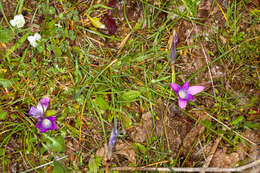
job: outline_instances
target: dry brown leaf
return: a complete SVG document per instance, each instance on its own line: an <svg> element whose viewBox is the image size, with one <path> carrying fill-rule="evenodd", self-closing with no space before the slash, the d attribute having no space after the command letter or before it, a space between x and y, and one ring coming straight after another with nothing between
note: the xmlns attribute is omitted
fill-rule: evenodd
<svg viewBox="0 0 260 173"><path fill-rule="evenodd" d="M186 155L188 151L189 153L190 148L193 144L199 135L204 132L205 128L206 127L200 124L198 124L194 126L185 137L183 143L183 150ZM203 120L209 119L209 118L205 112L197 111L193 111L192 114L197 118Z"/></svg>
<svg viewBox="0 0 260 173"><path fill-rule="evenodd" d="M236 166L237 162L240 160L239 155L239 154L235 152L228 154L226 154L226 152L227 148L225 147L222 149L220 149L216 151L211 162L211 167L222 167L220 168L232 167Z"/></svg>
<svg viewBox="0 0 260 173"><path fill-rule="evenodd" d="M96 157L99 157L103 158L102 163L104 165L106 165L107 157L106 158L107 150L107 145L105 144L102 148L98 149L96 153Z"/></svg>
<svg viewBox="0 0 260 173"><path fill-rule="evenodd" d="M127 160L128 158L128 161L135 164L136 162L136 154L132 147L132 145L124 143L120 140L118 140L118 142L115 146L115 154L123 155Z"/></svg>
<svg viewBox="0 0 260 173"><path fill-rule="evenodd" d="M142 115L142 125L140 126L135 127L135 131L131 133L131 136L134 141L137 142L141 143L145 141L147 137L150 137L148 136L152 134L151 133L153 126L152 114L149 112L148 112Z"/></svg>

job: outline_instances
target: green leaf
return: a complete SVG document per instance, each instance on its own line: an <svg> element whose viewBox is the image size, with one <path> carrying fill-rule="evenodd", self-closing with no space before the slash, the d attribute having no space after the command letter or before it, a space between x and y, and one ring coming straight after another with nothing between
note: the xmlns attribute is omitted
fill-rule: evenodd
<svg viewBox="0 0 260 173"><path fill-rule="evenodd" d="M60 163L56 161L54 161L54 167L52 173L69 173L70 171Z"/></svg>
<svg viewBox="0 0 260 173"><path fill-rule="evenodd" d="M9 58L10 55L17 49L21 47L26 40L27 38L31 33L31 31L29 31L23 35L12 47L8 49L5 56L9 59L7 60L10 61Z"/></svg>
<svg viewBox="0 0 260 173"><path fill-rule="evenodd" d="M141 95L139 91L131 90L129 91L127 91L122 94L121 99L123 101L127 101L131 102L136 100Z"/></svg>
<svg viewBox="0 0 260 173"><path fill-rule="evenodd" d="M0 77L0 87L2 84L2 87L7 88L10 86L11 86L11 81L6 79L1 78L3 79L1 79Z"/></svg>
<svg viewBox="0 0 260 173"><path fill-rule="evenodd" d="M66 148L64 138L61 136L55 137L55 138L47 136L49 135L44 134L46 138L50 139L49 140L46 145L47 145L50 150L54 152L64 152Z"/></svg>
<svg viewBox="0 0 260 173"><path fill-rule="evenodd" d="M96 164L96 160L93 158L92 157L89 161L89 166L88 164L89 168L89 171L87 172L97 173L98 171L98 165Z"/></svg>
<svg viewBox="0 0 260 173"><path fill-rule="evenodd" d="M55 110L48 110L47 109L46 114L47 117L56 115L57 113L57 111Z"/></svg>
<svg viewBox="0 0 260 173"><path fill-rule="evenodd" d="M246 121L244 124L245 127L251 129L257 129L255 130L260 129L260 124L258 123L257 123L250 121Z"/></svg>
<svg viewBox="0 0 260 173"><path fill-rule="evenodd" d="M138 143L134 143L133 145L133 149L137 151L141 151L139 152L144 153L148 150L144 147L146 146L141 145L143 144Z"/></svg>
<svg viewBox="0 0 260 173"><path fill-rule="evenodd" d="M14 38L14 33L10 30L6 29L0 29L0 43L7 43L12 40L13 36Z"/></svg>
<svg viewBox="0 0 260 173"><path fill-rule="evenodd" d="M109 109L109 105L107 101L106 102L102 96L97 96L96 99L96 103L100 109L104 110L108 110Z"/></svg>
<svg viewBox="0 0 260 173"><path fill-rule="evenodd" d="M232 121L231 121L230 125L235 125L236 126L240 124L244 119L244 117L242 115L237 117Z"/></svg>
<svg viewBox="0 0 260 173"><path fill-rule="evenodd" d="M5 120L8 114L8 112L3 110L0 110L0 120Z"/></svg>
<svg viewBox="0 0 260 173"><path fill-rule="evenodd" d="M57 57L61 57L62 53L61 49L60 48L55 46L53 50L55 54Z"/></svg>

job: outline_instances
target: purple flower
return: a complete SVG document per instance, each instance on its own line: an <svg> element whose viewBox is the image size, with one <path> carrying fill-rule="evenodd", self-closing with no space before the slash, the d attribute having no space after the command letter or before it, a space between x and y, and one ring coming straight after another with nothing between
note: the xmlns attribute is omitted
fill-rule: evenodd
<svg viewBox="0 0 260 173"><path fill-rule="evenodd" d="M117 123L115 122L114 128L112 130L109 141L108 145L107 154L107 160L110 160L112 156L112 150L115 144L117 136L121 133L119 131L118 133L117 127Z"/></svg>
<svg viewBox="0 0 260 173"><path fill-rule="evenodd" d="M176 31L174 30L173 34L173 38L171 51L171 55L170 56L173 62L174 63L176 59L176 49L178 41L178 39Z"/></svg>
<svg viewBox="0 0 260 173"><path fill-rule="evenodd" d="M179 101L179 106L182 110L183 109L186 107L187 103L187 101L191 100L192 102L194 99L193 95L194 95L204 90L206 88L203 86L191 86L190 88L189 83L187 80L181 87L177 84L173 83L170 83L170 87L177 93Z"/></svg>
<svg viewBox="0 0 260 173"><path fill-rule="evenodd" d="M40 132L43 133L49 130L56 130L57 128L56 124L55 123L56 117L45 117L44 114L46 111L48 107L50 99L47 97L46 97L42 99L38 102L37 108L36 109L33 105L30 109L29 114L30 115L38 120L37 125L36 123L36 128L40 129Z"/></svg>
<svg viewBox="0 0 260 173"><path fill-rule="evenodd" d="M39 119L41 117L43 117L44 113L44 111L45 113L47 109L49 104L50 99L47 97L43 98L38 102L37 108L36 109L33 105L31 108L29 112L29 115L33 116L34 118Z"/></svg>
<svg viewBox="0 0 260 173"><path fill-rule="evenodd" d="M113 15L106 15L105 18L105 25L110 35L112 35L116 32L117 28L116 23L112 16Z"/></svg>
<svg viewBox="0 0 260 173"><path fill-rule="evenodd" d="M114 130L112 130L108 145L110 149L111 148L112 149L115 144L117 136L119 135L119 133L116 127L114 128L112 129Z"/></svg>
<svg viewBox="0 0 260 173"><path fill-rule="evenodd" d="M40 132L43 133L49 130L56 130L57 128L56 123L55 125L56 117L52 116L51 117L39 118L37 124L36 123L36 128L40 129Z"/></svg>

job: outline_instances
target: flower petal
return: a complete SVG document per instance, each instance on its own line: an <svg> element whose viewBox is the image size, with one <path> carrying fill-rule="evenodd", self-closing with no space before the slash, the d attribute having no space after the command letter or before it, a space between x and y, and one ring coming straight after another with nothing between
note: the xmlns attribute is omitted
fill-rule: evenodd
<svg viewBox="0 0 260 173"><path fill-rule="evenodd" d="M35 33L34 36L35 40L40 40L41 39L41 35L39 33Z"/></svg>
<svg viewBox="0 0 260 173"><path fill-rule="evenodd" d="M48 97L44 97L46 98L43 98L38 102L37 109L43 112L41 113L43 113L47 110L49 103L50 99Z"/></svg>
<svg viewBox="0 0 260 173"><path fill-rule="evenodd" d="M171 51L171 55L170 56L173 61L173 64L175 62L176 58L176 49L178 41L178 39L176 31L174 30L173 34L173 38Z"/></svg>
<svg viewBox="0 0 260 173"><path fill-rule="evenodd" d="M191 86L190 88L189 86L188 92L189 94L194 95L204 90L206 88L203 86Z"/></svg>
<svg viewBox="0 0 260 173"><path fill-rule="evenodd" d="M56 130L57 128L56 123L55 125L56 117L47 117L47 119L48 119L52 122L52 126L48 129L51 130Z"/></svg>
<svg viewBox="0 0 260 173"><path fill-rule="evenodd" d="M16 24L14 19L12 20L10 20L10 24L13 26L17 25Z"/></svg>
<svg viewBox="0 0 260 173"><path fill-rule="evenodd" d="M119 133L116 128L113 128L112 133L111 131L111 135L109 141L109 145L112 149L115 144L116 140L116 139L119 134Z"/></svg>
<svg viewBox="0 0 260 173"><path fill-rule="evenodd" d="M47 119L48 119L52 122L54 123L56 121L56 117L52 116L51 117L47 117Z"/></svg>
<svg viewBox="0 0 260 173"><path fill-rule="evenodd" d="M37 123L36 124L36 128L40 129L41 131L42 127L42 119L39 119Z"/></svg>
<svg viewBox="0 0 260 173"><path fill-rule="evenodd" d="M188 93L186 100L189 101L189 100L191 101L195 100L194 99L193 95L189 94Z"/></svg>
<svg viewBox="0 0 260 173"><path fill-rule="evenodd" d="M182 110L183 109L186 107L187 103L187 101L179 98L179 106Z"/></svg>
<svg viewBox="0 0 260 173"><path fill-rule="evenodd" d="M41 128L40 131L40 133L44 133L50 129Z"/></svg>
<svg viewBox="0 0 260 173"><path fill-rule="evenodd" d="M177 94L181 88L178 84L172 83L170 83L170 86Z"/></svg>
<svg viewBox="0 0 260 173"><path fill-rule="evenodd" d="M181 88L185 90L188 90L189 88L189 81L186 81L182 86Z"/></svg>
<svg viewBox="0 0 260 173"><path fill-rule="evenodd" d="M29 115L30 115L35 118L38 119L43 116L43 112L42 111L38 109L33 106L30 108Z"/></svg>
<svg viewBox="0 0 260 173"><path fill-rule="evenodd" d="M46 117L47 119L51 121L51 127L45 128L42 124L44 119L42 118L39 119L36 125L36 128L40 129L40 132L43 133L50 130L56 130L57 128L57 127L54 121L56 120L56 117Z"/></svg>

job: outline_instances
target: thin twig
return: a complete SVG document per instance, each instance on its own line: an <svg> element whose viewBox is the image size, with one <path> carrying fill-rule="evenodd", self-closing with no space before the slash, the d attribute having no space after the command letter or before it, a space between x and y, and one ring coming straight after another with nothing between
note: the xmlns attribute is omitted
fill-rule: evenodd
<svg viewBox="0 0 260 173"><path fill-rule="evenodd" d="M217 138L214 146L212 147L210 152L209 155L205 161L204 165L203 163L203 168L208 168L208 166L209 166L211 161L213 157L215 152L216 152L217 147L219 144L219 143L221 140L223 136L223 134L221 134L221 136ZM205 171L200 171L200 173L205 173Z"/></svg>
<svg viewBox="0 0 260 173"><path fill-rule="evenodd" d="M208 116L209 116L216 121L222 125L229 130L233 132L237 135L250 143L254 146L258 146L256 144L247 138L241 135L237 132L233 130L225 124L214 117L208 113L206 112Z"/></svg>
<svg viewBox="0 0 260 173"><path fill-rule="evenodd" d="M40 168L44 167L53 163L55 162L53 161L46 163L42 165L29 169L22 172L20 173L25 173L33 171ZM65 156L64 156L55 160L56 161L58 161L68 157L67 155Z"/></svg>
<svg viewBox="0 0 260 173"><path fill-rule="evenodd" d="M130 167L116 167L111 169L111 170L116 171L152 171L167 172L171 172L175 171L180 172L198 172L202 171L209 172L240 172L245 170L256 166L260 164L260 159L246 165L235 168L220 168L216 167L206 168L199 167L201 168L186 168L188 167L180 168L175 167L165 168L146 168L138 167L140 168Z"/></svg>

